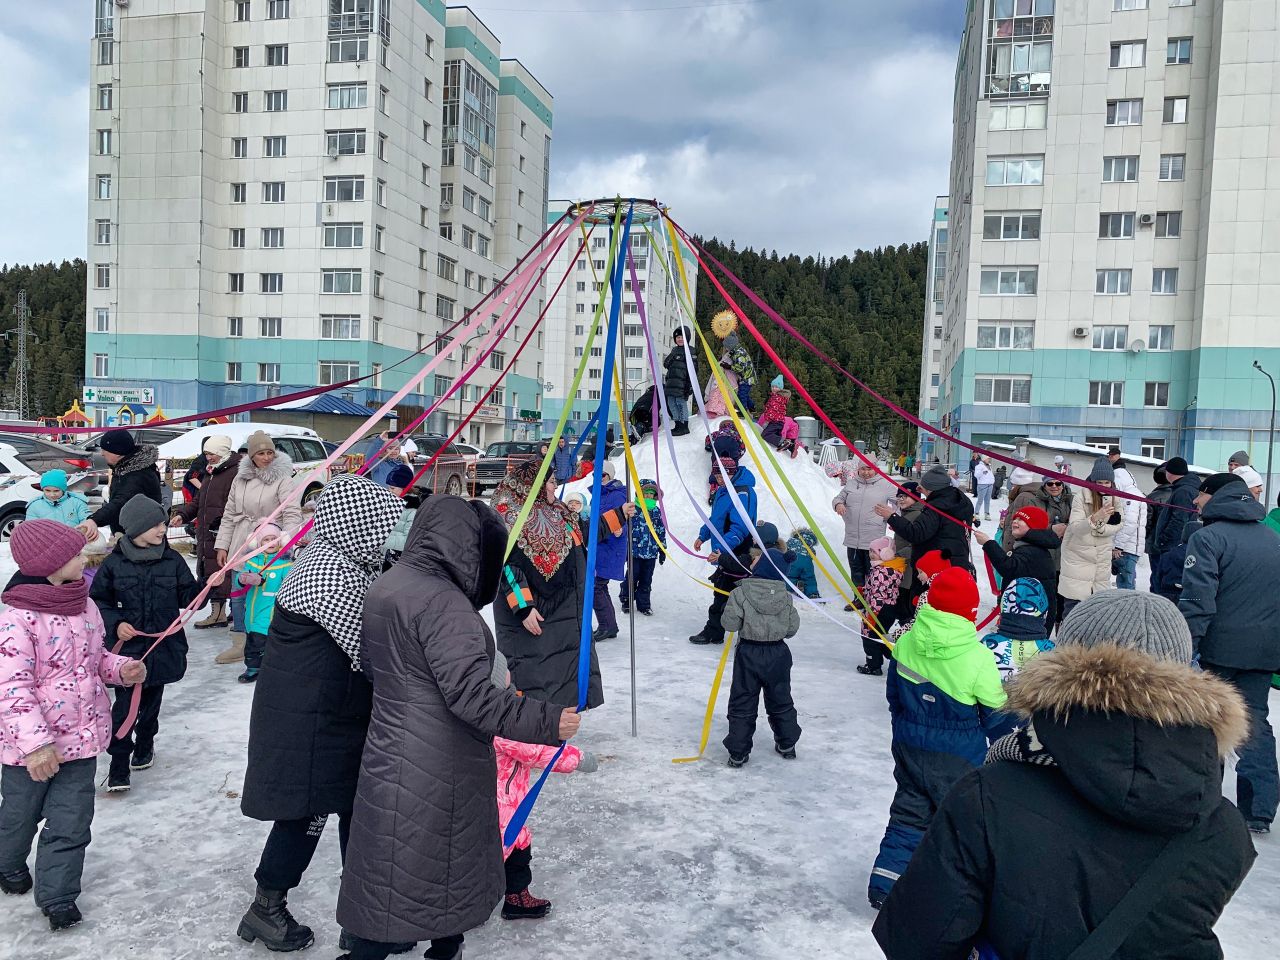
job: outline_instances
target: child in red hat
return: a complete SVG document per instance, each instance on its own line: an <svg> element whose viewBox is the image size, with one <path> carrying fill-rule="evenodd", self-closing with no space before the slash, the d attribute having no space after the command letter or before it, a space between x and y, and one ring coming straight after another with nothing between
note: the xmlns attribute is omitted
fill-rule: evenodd
<svg viewBox="0 0 1280 960"><path fill-rule="evenodd" d="M1053 553L1061 547L1061 540L1050 528L1050 518L1046 511L1034 505L1028 505L1017 510L1013 516L1010 527L1014 542L1006 549L981 530L974 531L974 536L1004 586L1016 579L1038 581L1043 588L1051 611L1056 610L1058 577ZM1046 626L1051 629L1051 620Z"/></svg>
<svg viewBox="0 0 1280 960"><path fill-rule="evenodd" d="M928 588L933 579L944 570L952 569L949 550L931 550L921 556L915 564L916 572L920 582L925 588L914 600L914 609L908 608L911 613L910 619L899 623L889 633L890 643L896 643L915 624L915 613L928 597Z"/></svg>

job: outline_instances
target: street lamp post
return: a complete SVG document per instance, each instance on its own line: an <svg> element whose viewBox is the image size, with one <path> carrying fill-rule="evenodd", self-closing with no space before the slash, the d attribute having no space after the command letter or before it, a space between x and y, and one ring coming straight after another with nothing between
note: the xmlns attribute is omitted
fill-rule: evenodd
<svg viewBox="0 0 1280 960"><path fill-rule="evenodd" d="M1265 488L1265 500L1267 505L1271 505L1271 485L1275 436L1276 408L1276 386L1274 378L1261 365L1255 358L1252 366L1266 376L1270 382L1272 397L1268 450L1267 473Z"/></svg>

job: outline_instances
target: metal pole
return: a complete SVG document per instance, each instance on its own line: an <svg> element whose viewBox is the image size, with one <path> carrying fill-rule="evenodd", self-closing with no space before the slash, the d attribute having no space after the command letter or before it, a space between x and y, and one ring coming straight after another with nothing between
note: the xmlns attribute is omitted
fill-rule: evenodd
<svg viewBox="0 0 1280 960"><path fill-rule="evenodd" d="M18 319L18 351L16 360L15 395L15 404L20 420L28 419L28 363L27 346L29 315L26 290L21 288L18 297L18 302L14 309Z"/></svg>
<svg viewBox="0 0 1280 960"><path fill-rule="evenodd" d="M1268 450L1267 473L1265 485L1265 500L1268 508L1272 502L1271 498L1272 486L1271 488L1275 439L1276 403L1276 387L1274 378L1255 360L1253 366L1267 377L1271 385L1272 399Z"/></svg>
<svg viewBox="0 0 1280 960"><path fill-rule="evenodd" d="M636 604L633 555L633 529L629 518L627 524L627 569L629 630L630 634L631 736L638 737L637 710L637 659L635 625L635 610ZM621 362L620 366L624 409L619 409L619 420L624 446L629 442L629 407L627 403L627 371L625 363L626 324L624 311L618 340ZM631 471L625 463L627 503L632 503ZM623 257L629 257L629 248L621 252Z"/></svg>

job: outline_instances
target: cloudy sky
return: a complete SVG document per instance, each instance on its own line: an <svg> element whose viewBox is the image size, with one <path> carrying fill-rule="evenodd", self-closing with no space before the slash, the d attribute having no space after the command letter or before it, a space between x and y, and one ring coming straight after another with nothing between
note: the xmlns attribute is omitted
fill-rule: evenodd
<svg viewBox="0 0 1280 960"><path fill-rule="evenodd" d="M924 239L934 195L946 191L954 62L964 5L956 0L478 0L470 5L504 43L502 55L519 57L555 96L552 196L657 196L692 231L786 252L841 254L865 247ZM6 16L0 26L0 78L8 95L0 101L0 126L7 148L0 157L0 182L8 188L0 212L0 263L84 256L89 93L87 83L92 0L5 1Z"/></svg>

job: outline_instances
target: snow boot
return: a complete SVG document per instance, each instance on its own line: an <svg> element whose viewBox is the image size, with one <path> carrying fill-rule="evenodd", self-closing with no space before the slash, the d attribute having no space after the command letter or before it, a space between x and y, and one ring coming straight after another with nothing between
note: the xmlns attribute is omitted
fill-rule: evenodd
<svg viewBox="0 0 1280 960"><path fill-rule="evenodd" d="M126 792L131 788L130 775L130 758L127 754L112 755L107 783L107 793L115 793Z"/></svg>
<svg viewBox="0 0 1280 960"><path fill-rule="evenodd" d="M398 955L410 952L417 946L417 942L405 942L401 943L388 944L391 954ZM340 934L338 948L347 951L352 950L355 946L354 938L344 929Z"/></svg>
<svg viewBox="0 0 1280 960"><path fill-rule="evenodd" d="M314 934L310 928L295 921L287 907L287 891L272 891L257 887L254 901L241 920L237 932L240 938L250 944L260 939L268 949L278 952L290 952L307 948L314 942Z"/></svg>
<svg viewBox="0 0 1280 960"><path fill-rule="evenodd" d="M740 756L736 756L730 753L727 765L731 768L740 768L747 764L749 760L749 754L744 754Z"/></svg>
<svg viewBox="0 0 1280 960"><path fill-rule="evenodd" d="M1266 835L1270 833L1271 825L1269 821L1259 819L1247 820L1247 826L1250 832L1256 835Z"/></svg>
<svg viewBox="0 0 1280 960"><path fill-rule="evenodd" d="M873 665L870 662L857 666L856 669L859 674L870 676L882 676L883 672L881 667Z"/></svg>
<svg viewBox="0 0 1280 960"><path fill-rule="evenodd" d="M32 876L28 868L24 866L19 870L0 874L0 892L6 895L21 895L31 891L33 884Z"/></svg>
<svg viewBox="0 0 1280 960"><path fill-rule="evenodd" d="M620 606L621 612L624 614L628 614L630 611L630 607L629 603L624 601Z"/></svg>
<svg viewBox="0 0 1280 960"><path fill-rule="evenodd" d="M194 624L195 629L207 629L226 626L227 622L225 611L226 603L219 601L214 601L211 606L211 612L207 618Z"/></svg>
<svg viewBox="0 0 1280 960"><path fill-rule="evenodd" d="M592 635L593 642L600 642L618 637L618 629L607 630L603 628L598 628Z"/></svg>
<svg viewBox="0 0 1280 960"><path fill-rule="evenodd" d="M71 902L66 904L57 904L44 911L47 917L51 931L61 931L79 924L83 918L75 903Z"/></svg>
<svg viewBox="0 0 1280 960"><path fill-rule="evenodd" d="M236 679L243 684L250 684L256 682L260 672L259 668L246 667L243 673Z"/></svg>
<svg viewBox="0 0 1280 960"><path fill-rule="evenodd" d="M645 616L652 616L653 614L652 610L648 608L639 609L640 613Z"/></svg>
<svg viewBox="0 0 1280 960"><path fill-rule="evenodd" d="M423 953L424 960L462 960L463 952L463 938L461 934L456 936L432 940L430 947Z"/></svg>
<svg viewBox="0 0 1280 960"><path fill-rule="evenodd" d="M149 769L154 763L154 748L150 745L136 745L129 764L130 769L134 771Z"/></svg>
<svg viewBox="0 0 1280 960"><path fill-rule="evenodd" d="M690 432L689 426L687 421L676 421L671 432L673 436L681 436L688 435Z"/></svg>
<svg viewBox="0 0 1280 960"><path fill-rule="evenodd" d="M532 896L527 887L518 893L505 895L501 916L506 920L527 919L536 919L544 917L549 913L552 905L550 901Z"/></svg>
<svg viewBox="0 0 1280 960"><path fill-rule="evenodd" d="M244 658L244 652L246 641L246 634L232 631L230 635L231 646L215 656L215 663L223 665L242 662Z"/></svg>
<svg viewBox="0 0 1280 960"><path fill-rule="evenodd" d="M797 756L794 745L788 748L783 748L779 742L775 741L775 751L783 758L789 760L794 760Z"/></svg>
<svg viewBox="0 0 1280 960"><path fill-rule="evenodd" d="M707 635L705 630L693 635L688 638L689 642L696 645L707 645L713 642L711 637Z"/></svg>
<svg viewBox="0 0 1280 960"><path fill-rule="evenodd" d="M872 909L879 911L887 898L887 894L879 891L869 894L868 901Z"/></svg>

